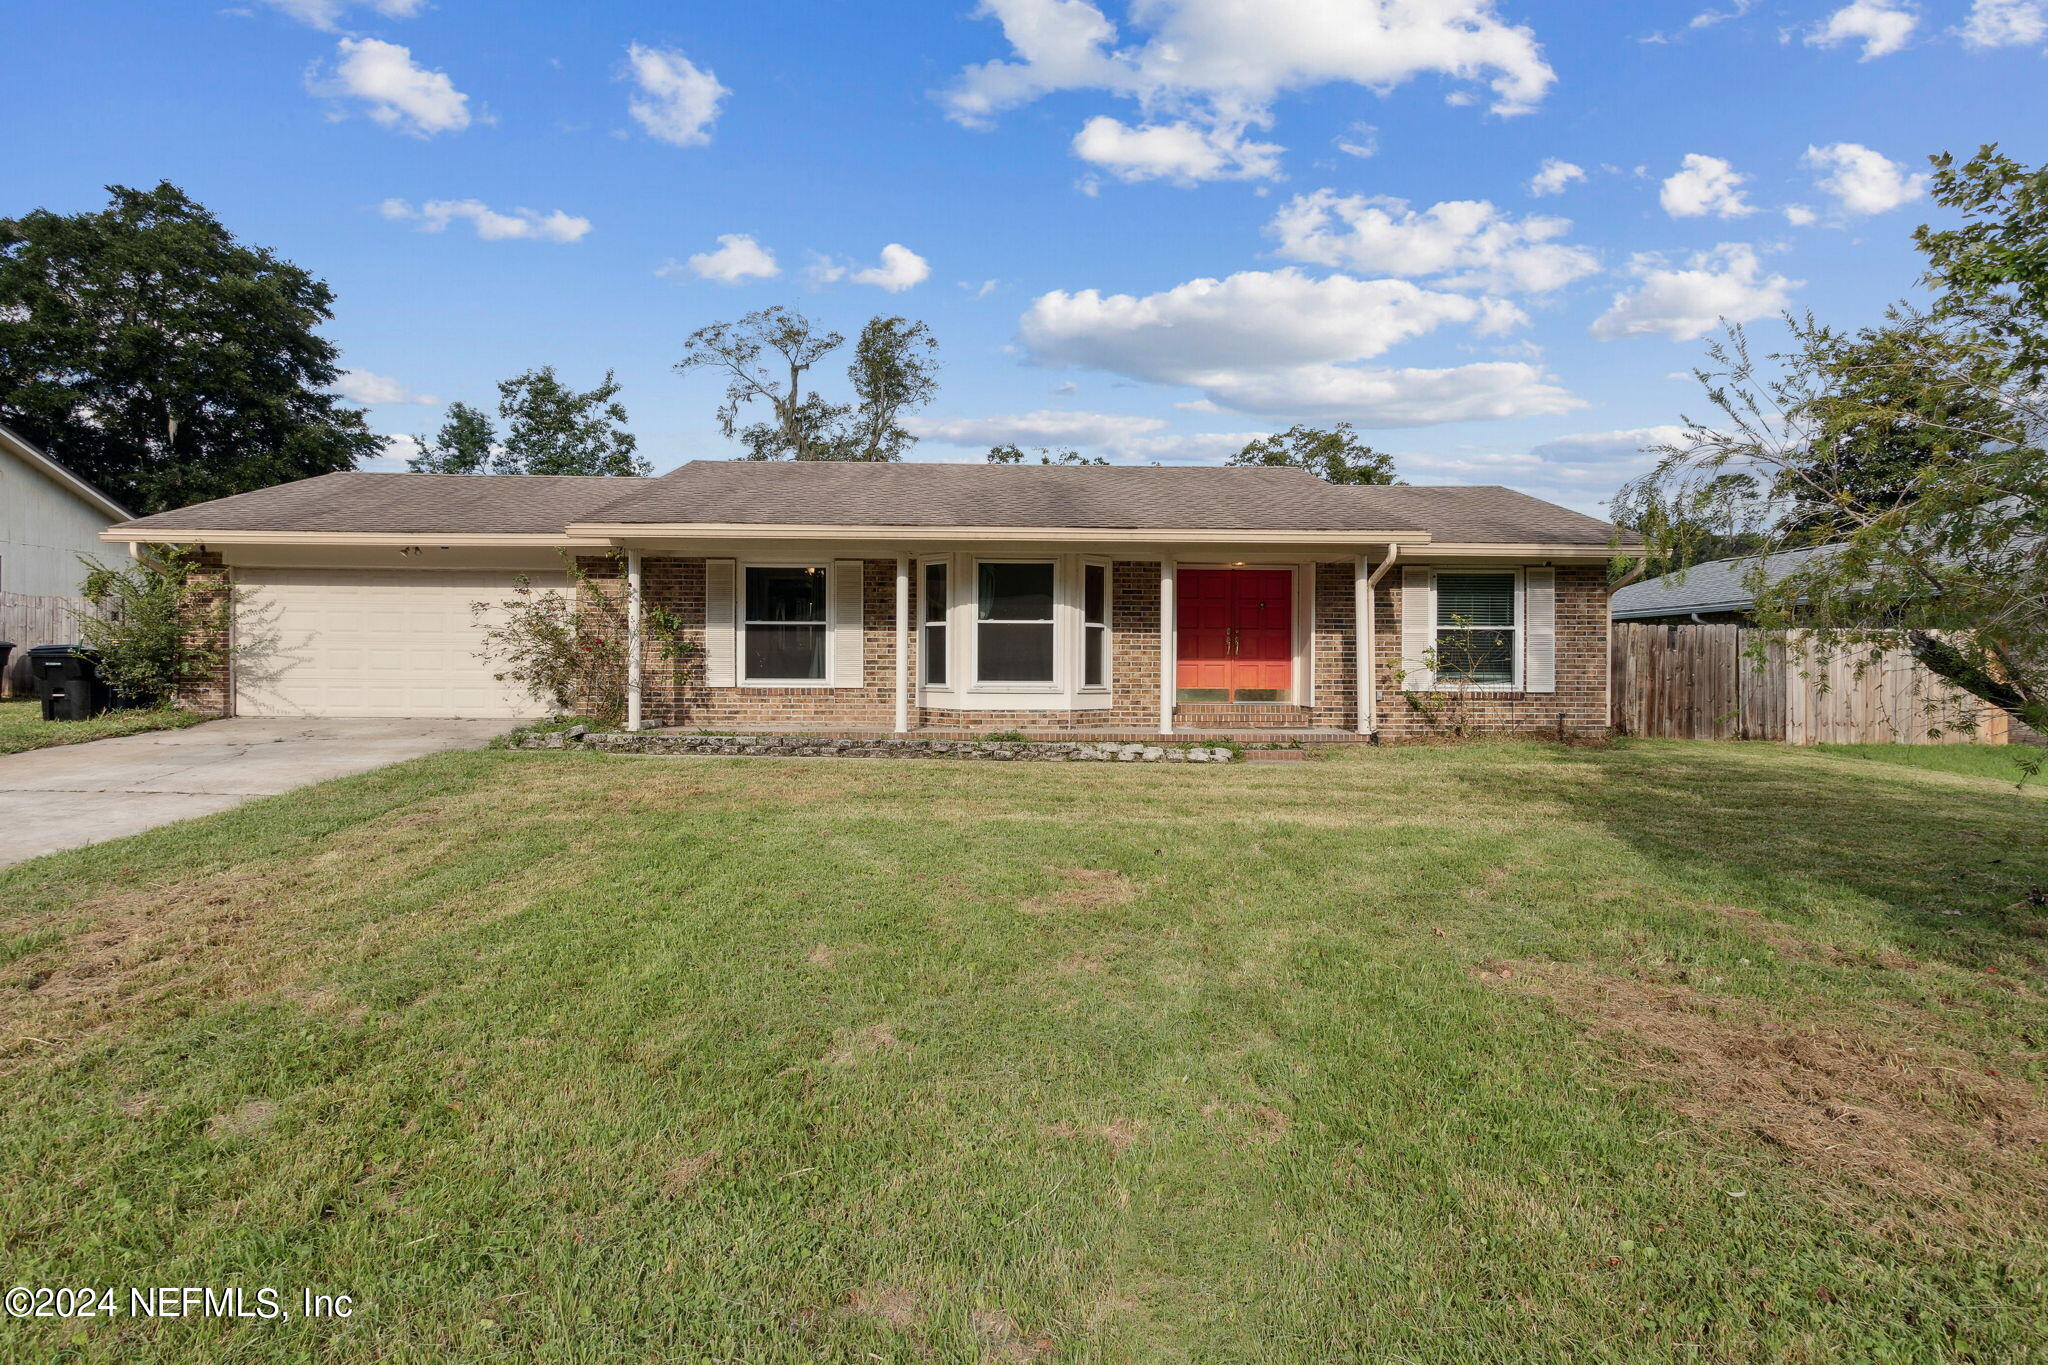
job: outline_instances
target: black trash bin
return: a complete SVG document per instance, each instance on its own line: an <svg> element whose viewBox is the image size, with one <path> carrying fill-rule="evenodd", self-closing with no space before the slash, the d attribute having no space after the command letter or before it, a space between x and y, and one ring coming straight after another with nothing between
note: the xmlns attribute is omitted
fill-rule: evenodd
<svg viewBox="0 0 2048 1365"><path fill-rule="evenodd" d="M33 647L29 652L30 668L36 691L42 703L42 718L46 721L72 721L89 719L110 708L110 689L91 652L75 645L45 645Z"/></svg>

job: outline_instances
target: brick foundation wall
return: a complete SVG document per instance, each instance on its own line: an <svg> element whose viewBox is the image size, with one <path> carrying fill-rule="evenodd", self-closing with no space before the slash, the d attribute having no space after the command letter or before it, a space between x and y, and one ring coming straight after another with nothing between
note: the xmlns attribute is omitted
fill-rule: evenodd
<svg viewBox="0 0 2048 1365"><path fill-rule="evenodd" d="M177 688L176 701L179 707L213 717L232 714L231 631L229 615L232 592L231 572L218 555L208 552L193 555L190 579L196 591L184 603L185 626L184 637L187 648L212 655L208 663L190 672Z"/></svg>
<svg viewBox="0 0 2048 1365"><path fill-rule="evenodd" d="M855 688L710 688L703 685L704 560L645 556L641 567L647 602L677 614L687 655L677 662L650 639L644 665L643 720L647 726L716 730L887 730L894 724L895 650L895 562L889 558L863 561L864 684ZM1417 738L1450 732L1555 732L1563 715L1565 728L1579 734L1607 729L1607 592L1603 567L1558 568L1556 580L1557 689L1554 693L1472 694L1454 701L1445 694L1429 694L1436 718L1413 707L1393 681L1401 659L1399 573L1389 573L1375 591L1380 733L1392 739ZM1158 726L1160 650L1159 564L1155 561L1115 561L1112 566L1112 646L1110 705L1095 709L964 709L913 704L912 728L973 732L1060 730L1152 731ZM1356 635L1353 564L1348 559L1315 565L1311 620L1315 699L1298 723L1325 730L1355 730ZM623 595L623 562L613 559L580 560L596 592ZM914 689L920 632L913 627L908 661Z"/></svg>

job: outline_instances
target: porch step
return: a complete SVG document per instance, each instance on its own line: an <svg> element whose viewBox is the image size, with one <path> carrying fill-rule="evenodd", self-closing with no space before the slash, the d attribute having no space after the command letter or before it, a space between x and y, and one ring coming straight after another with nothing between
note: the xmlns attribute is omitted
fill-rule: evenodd
<svg viewBox="0 0 2048 1365"><path fill-rule="evenodd" d="M1236 730L1261 729L1309 729L1313 723L1312 711L1307 707L1275 703L1258 704L1254 703L1230 704L1202 703L1176 706L1174 715L1177 728L1229 729Z"/></svg>

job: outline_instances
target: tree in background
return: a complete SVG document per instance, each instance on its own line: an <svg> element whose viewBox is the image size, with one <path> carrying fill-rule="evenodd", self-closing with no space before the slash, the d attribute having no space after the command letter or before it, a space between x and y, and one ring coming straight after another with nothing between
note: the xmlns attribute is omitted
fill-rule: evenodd
<svg viewBox="0 0 2048 1365"><path fill-rule="evenodd" d="M637 440L625 427L628 413L615 399L620 388L611 370L596 389L580 393L560 383L552 366L544 366L499 383L499 416L506 422L502 450L493 458L492 472L506 474L645 476L651 467L636 455Z"/></svg>
<svg viewBox="0 0 2048 1365"><path fill-rule="evenodd" d="M1084 457L1072 448L1049 449L1045 447L1035 448L1039 465L1054 465L1106 466L1110 462L1104 457ZM1026 452L1013 442L993 446L986 455L986 464L1020 465L1026 463Z"/></svg>
<svg viewBox="0 0 2048 1365"><path fill-rule="evenodd" d="M148 191L108 185L109 207L67 216L40 210L0 221L0 420L139 513L144 514L346 468L383 448L361 414L325 390L338 379L338 349L314 330L332 318L333 293L323 281L265 249L240 243L212 214L167 181Z"/></svg>
<svg viewBox="0 0 2048 1365"><path fill-rule="evenodd" d="M421 453L408 462L412 472L473 474L488 472L497 438L489 417L482 411L458 400L447 407L442 425L432 442L422 443Z"/></svg>
<svg viewBox="0 0 2048 1365"><path fill-rule="evenodd" d="M599 387L584 393L562 384L552 366L543 366L499 383L498 415L506 424L502 438L484 412L459 402L450 405L438 434L408 465L414 472L621 476L645 476L651 467L636 455L637 440L625 427L629 415L615 399L620 387L609 370Z"/></svg>
<svg viewBox="0 0 2048 1365"><path fill-rule="evenodd" d="M1302 468L1329 483L1352 485L1388 485L1398 483L1391 456L1374 450L1357 439L1351 423L1341 422L1327 429L1297 424L1285 432L1255 439L1225 461L1228 465Z"/></svg>
<svg viewBox="0 0 2048 1365"><path fill-rule="evenodd" d="M1639 560L1644 573L1652 576L1681 571L1696 564L1748 555L1767 544L1762 529L1740 523L1751 508L1745 496L1751 476L1730 472L1706 481L1702 487L1665 489L1655 485L1639 483L1626 484L1609 505L1610 518L1619 530L1640 536L1647 548Z"/></svg>
<svg viewBox="0 0 2048 1365"><path fill-rule="evenodd" d="M675 368L681 374L703 367L725 375L727 387L717 414L724 435L740 439L750 459L898 461L916 439L900 426L904 414L931 401L937 392L937 346L926 325L897 317L875 317L863 328L848 372L856 402L837 404L804 387L809 370L845 342L841 333L819 330L807 317L778 306L748 314L737 322L712 324L692 333ZM771 419L740 426L741 412L758 401L767 408Z"/></svg>
<svg viewBox="0 0 2048 1365"><path fill-rule="evenodd" d="M1750 578L1761 625L1806 628L1817 650L1867 660L1902 640L1933 671L2039 730L2048 729L2048 392L2043 383L2048 306L2039 238L2042 178L1986 148L1965 167L1936 157L1938 202L1964 213L1968 226L1953 233L1918 232L1939 302L1932 314L1897 306L1881 327L1848 334L1792 317L1792 349L1754 361L1741 328L1709 346L1710 364L1697 372L1717 413L1712 422L1687 421L1683 438L1659 449L1660 463L1625 495L1659 497L1689 507L1721 500L1734 523L1763 527L1766 540ZM1777 548L1824 546L1830 550L1766 569L1764 556ZM1650 554L1673 552L1673 537L1654 535Z"/></svg>

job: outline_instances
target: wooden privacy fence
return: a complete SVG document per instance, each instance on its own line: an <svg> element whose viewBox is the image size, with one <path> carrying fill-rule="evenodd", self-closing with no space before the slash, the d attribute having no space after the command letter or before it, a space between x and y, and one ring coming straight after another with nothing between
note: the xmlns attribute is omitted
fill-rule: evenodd
<svg viewBox="0 0 2048 1365"><path fill-rule="evenodd" d="M1796 743L2008 743L2010 717L1934 675L1900 646L1859 667L1855 658L1820 659L1797 637L1775 637L1738 624L1661 625L1617 622L1612 627L1612 723L1619 732L1644 737L1780 740ZM1763 658L1749 656L1761 636Z"/></svg>
<svg viewBox="0 0 2048 1365"><path fill-rule="evenodd" d="M10 641L17 646L15 659L33 645L75 642L74 614L82 605L71 598L26 595L0 591L0 641ZM0 677L0 694L6 694L7 682Z"/></svg>

